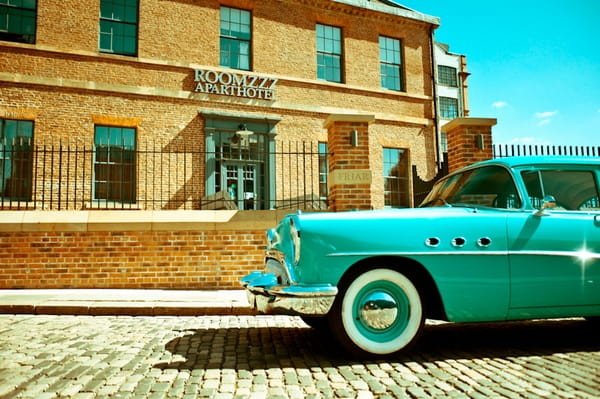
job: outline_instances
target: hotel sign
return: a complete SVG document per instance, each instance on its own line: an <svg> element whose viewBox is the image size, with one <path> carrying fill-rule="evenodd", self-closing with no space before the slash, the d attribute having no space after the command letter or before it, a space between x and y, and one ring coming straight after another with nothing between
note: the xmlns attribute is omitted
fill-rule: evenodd
<svg viewBox="0 0 600 399"><path fill-rule="evenodd" d="M278 80L275 78L264 77L245 74L201 69L194 70L194 79L196 86L194 91L200 93L213 94L237 97L266 100L275 100L275 86Z"/></svg>

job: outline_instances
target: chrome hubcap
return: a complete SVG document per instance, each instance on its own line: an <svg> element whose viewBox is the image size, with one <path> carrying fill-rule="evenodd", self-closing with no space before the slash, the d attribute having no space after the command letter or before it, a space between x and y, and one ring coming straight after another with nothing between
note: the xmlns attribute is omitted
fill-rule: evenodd
<svg viewBox="0 0 600 399"><path fill-rule="evenodd" d="M360 305L360 317L363 323L373 329L378 330L388 329L395 321L398 314L398 305L392 296L384 292L373 292L365 297Z"/></svg>

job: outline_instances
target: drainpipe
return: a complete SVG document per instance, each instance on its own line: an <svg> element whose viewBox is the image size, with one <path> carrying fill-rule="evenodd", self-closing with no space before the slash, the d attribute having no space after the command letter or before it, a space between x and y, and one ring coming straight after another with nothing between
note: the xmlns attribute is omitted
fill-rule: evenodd
<svg viewBox="0 0 600 399"><path fill-rule="evenodd" d="M431 65L433 84L433 94L434 116L434 135L435 157L438 165L438 169L441 168L442 161L440 145L439 140L439 133L438 129L439 123L437 91L437 71L435 59L434 37L434 33L435 27L431 25L430 32Z"/></svg>

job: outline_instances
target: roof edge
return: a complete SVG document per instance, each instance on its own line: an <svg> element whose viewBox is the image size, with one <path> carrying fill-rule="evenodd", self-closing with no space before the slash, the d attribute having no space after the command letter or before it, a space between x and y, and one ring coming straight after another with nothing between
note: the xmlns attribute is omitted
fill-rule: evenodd
<svg viewBox="0 0 600 399"><path fill-rule="evenodd" d="M398 16L420 21L435 25L436 27L440 25L440 18L421 13L390 0L379 0L375 1L367 0L332 0L334 2L384 13Z"/></svg>

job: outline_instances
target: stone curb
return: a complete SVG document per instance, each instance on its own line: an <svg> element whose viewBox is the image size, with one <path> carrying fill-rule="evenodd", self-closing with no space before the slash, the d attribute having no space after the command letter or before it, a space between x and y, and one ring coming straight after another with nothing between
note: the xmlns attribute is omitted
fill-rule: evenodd
<svg viewBox="0 0 600 399"><path fill-rule="evenodd" d="M222 315L255 315L256 313L249 305L242 290L232 291L166 291L156 290L152 291L136 290L0 290L0 314L73 315L112 316L185 316Z"/></svg>
<svg viewBox="0 0 600 399"><path fill-rule="evenodd" d="M0 314L71 315L112 316L126 315L127 316L171 316L236 315L256 315L255 311L249 307L240 306L238 307L230 307L226 306L218 307L213 306L205 307L190 306L190 305L178 307L159 305L155 306L109 305L111 306L77 304L63 305L54 305L50 304L34 305L29 304L19 305L6 305L0 304Z"/></svg>

